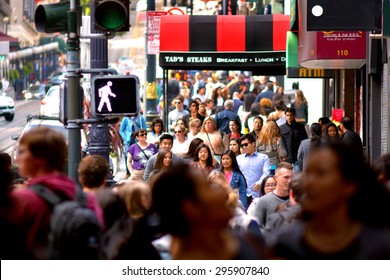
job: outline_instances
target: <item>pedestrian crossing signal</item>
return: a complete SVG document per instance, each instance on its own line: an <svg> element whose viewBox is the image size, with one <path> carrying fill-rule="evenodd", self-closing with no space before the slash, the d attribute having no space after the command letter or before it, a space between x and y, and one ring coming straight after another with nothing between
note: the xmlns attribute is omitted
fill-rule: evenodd
<svg viewBox="0 0 390 280"><path fill-rule="evenodd" d="M140 108L140 103L139 90L140 86L139 77L132 75L121 76L107 75L94 76L92 80L92 112L94 115L103 117L106 116L138 115Z"/></svg>

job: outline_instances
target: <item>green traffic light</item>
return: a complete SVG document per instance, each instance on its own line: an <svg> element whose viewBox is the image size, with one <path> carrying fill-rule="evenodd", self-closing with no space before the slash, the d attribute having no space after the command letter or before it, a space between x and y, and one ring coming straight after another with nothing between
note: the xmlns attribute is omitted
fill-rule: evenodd
<svg viewBox="0 0 390 280"><path fill-rule="evenodd" d="M94 16L95 18L95 23L98 28L109 31L114 31L118 30L123 27L128 19L128 14L127 10L125 6L122 2L115 0L108 0L100 2L96 7Z"/></svg>
<svg viewBox="0 0 390 280"><path fill-rule="evenodd" d="M64 1L66 2L61 2L57 3L40 5L37 8L35 12L35 27L38 32L53 33L57 32L66 33L67 31L68 13L70 6L69 1Z"/></svg>

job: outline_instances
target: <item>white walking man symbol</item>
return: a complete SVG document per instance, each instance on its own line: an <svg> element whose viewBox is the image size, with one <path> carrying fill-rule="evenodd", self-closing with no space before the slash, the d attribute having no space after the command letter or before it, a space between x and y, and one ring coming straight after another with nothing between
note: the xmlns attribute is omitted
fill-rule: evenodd
<svg viewBox="0 0 390 280"><path fill-rule="evenodd" d="M98 110L100 113L103 107L105 103L106 104L108 111L111 112L112 110L110 101L109 96L116 97L116 94L112 93L111 90L112 82L108 80L107 85L106 85L98 89L100 100L98 108Z"/></svg>

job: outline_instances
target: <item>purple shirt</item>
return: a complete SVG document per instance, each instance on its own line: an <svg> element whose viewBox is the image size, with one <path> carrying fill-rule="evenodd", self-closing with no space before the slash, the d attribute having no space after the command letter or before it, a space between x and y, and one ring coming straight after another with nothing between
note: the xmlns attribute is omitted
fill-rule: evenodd
<svg viewBox="0 0 390 280"><path fill-rule="evenodd" d="M140 147L137 143L131 145L128 152L132 155L132 168L135 170L142 170L146 168L147 164L148 161L150 157L158 152L158 151L154 144L150 144L147 148L142 151Z"/></svg>

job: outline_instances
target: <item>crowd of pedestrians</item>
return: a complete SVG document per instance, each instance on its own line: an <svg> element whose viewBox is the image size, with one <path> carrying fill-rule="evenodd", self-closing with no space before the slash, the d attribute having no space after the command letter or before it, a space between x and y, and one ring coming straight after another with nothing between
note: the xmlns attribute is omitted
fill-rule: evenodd
<svg viewBox="0 0 390 280"><path fill-rule="evenodd" d="M0 166L2 175L0 223L3 227L0 251L4 259L50 259L50 215L53 210L30 188L37 184L43 185L65 200L75 199L78 187L86 193L87 207L95 213L100 225L101 234L95 259L376 259L390 259L390 219L384 214L390 211L389 177L390 160L383 156L373 167L364 160L361 138L353 130L353 119L343 117L339 128L325 116L308 128L308 104L302 91L297 90L294 104L285 104L283 92L267 79L248 85L241 76L229 83L206 81L199 72L187 95L169 95L172 107L166 124L158 117L147 127L143 116L123 117L120 131L125 147L127 174L115 187L107 188L105 184L109 168L103 157L87 155L79 164L79 185L63 174L66 157L66 144L61 135L49 129L39 128L33 129L24 135L20 142L17 159L19 175L25 180L20 184L5 155L0 158ZM174 79L169 89L177 89ZM84 258L74 254L73 259Z"/></svg>

